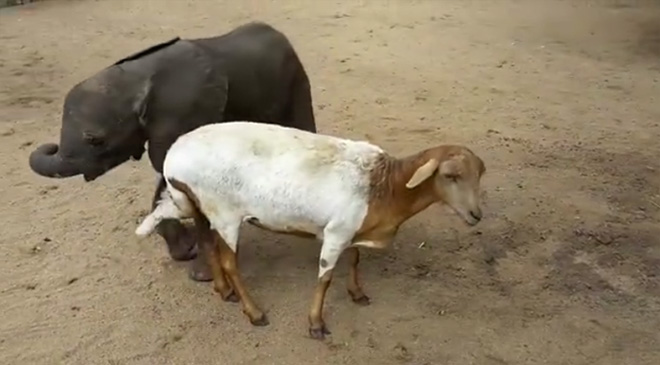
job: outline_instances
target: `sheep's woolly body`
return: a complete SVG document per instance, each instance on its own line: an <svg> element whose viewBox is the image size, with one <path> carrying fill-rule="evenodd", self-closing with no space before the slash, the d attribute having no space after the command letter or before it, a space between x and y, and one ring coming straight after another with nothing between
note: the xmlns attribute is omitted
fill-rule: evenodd
<svg viewBox="0 0 660 365"><path fill-rule="evenodd" d="M401 224L433 203L447 204L469 225L476 225L483 218L479 202L480 180L485 171L484 162L465 146L445 145L433 147L404 158L394 158L375 145L268 124L248 122L231 122L204 126L182 136L171 146L164 163L164 172L167 188L153 212L147 216L135 232L141 236L149 235L162 219L192 217L209 234L206 220L228 245L221 243L215 259L214 279L217 291L226 299L236 292L251 323L258 325L264 324L264 314L251 299L240 279L235 256L241 224L245 221L269 230L317 237L323 241L319 261L319 277L309 315L310 335L321 340L328 332L322 316L323 305L334 267L343 251L351 245L378 248L384 248L391 242ZM358 280L359 250L350 248L348 291L356 303L368 303L369 299L362 290Z"/></svg>
<svg viewBox="0 0 660 365"><path fill-rule="evenodd" d="M343 250L350 245L353 237L363 222L367 212L370 195L370 173L387 155L380 147L361 141L353 141L330 136L305 132L291 128L252 122L230 122L203 126L181 137L171 146L164 163L163 173L168 183L167 194L135 232L140 235L149 234L162 219L190 217L194 212L194 207L185 194L172 185L173 180L186 184L195 196L200 210L208 219L212 228L220 233L232 250L236 251L240 225L243 221L256 218L260 225L279 231L301 231L314 235L323 241L319 276L332 269Z"/></svg>

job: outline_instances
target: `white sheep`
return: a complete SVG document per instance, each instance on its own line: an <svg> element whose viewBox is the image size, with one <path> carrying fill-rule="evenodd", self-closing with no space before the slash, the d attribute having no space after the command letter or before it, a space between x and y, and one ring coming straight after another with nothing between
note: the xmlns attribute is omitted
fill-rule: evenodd
<svg viewBox="0 0 660 365"><path fill-rule="evenodd" d="M168 186L156 207L137 228L136 235L143 237L149 235L161 220L195 218L196 224L206 227L205 248L213 252L209 255L216 289L225 300L241 300L244 312L255 326L269 324L264 313L251 299L241 281L236 263L240 225L244 221L271 231L315 237L322 241L319 263L318 281L309 317L311 337L321 340L328 333L322 315L323 303L336 263L344 250L350 254L349 292L354 302L365 305L370 303L358 282L359 247L385 248L391 241L402 223L435 202L446 203L471 226L477 224L482 216L479 201L480 178L486 170L483 161L466 147L454 145L437 146L402 159L394 158L376 145L269 124L249 122L230 122L203 126L178 138L167 153L163 171Z"/></svg>

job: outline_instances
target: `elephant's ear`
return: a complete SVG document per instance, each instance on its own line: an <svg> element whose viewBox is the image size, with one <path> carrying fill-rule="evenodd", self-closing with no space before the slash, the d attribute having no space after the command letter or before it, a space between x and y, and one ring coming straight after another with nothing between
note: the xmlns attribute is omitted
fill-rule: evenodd
<svg viewBox="0 0 660 365"><path fill-rule="evenodd" d="M204 49L189 41L180 41L159 52L159 57L152 63L145 63L145 67L149 67L149 82L143 85L136 95L139 114L143 116L143 125L148 129L156 128L160 130L164 122L177 125L168 125L167 129L178 129L176 133L181 134L197 126L223 120L224 113L228 95L228 80L225 69Z"/></svg>
<svg viewBox="0 0 660 365"><path fill-rule="evenodd" d="M139 64L141 73L148 74L148 82L142 81L134 93L134 110L140 118L140 123L148 141L148 153L153 166L157 171L161 171L166 152L179 136L200 126L225 120L225 109L228 98L228 79L225 68L207 51L191 42L182 40L156 53L150 61Z"/></svg>
<svg viewBox="0 0 660 365"><path fill-rule="evenodd" d="M138 117L139 122L142 127L146 127L146 119L148 103L149 96L151 92L152 87L152 83L151 79L146 79L144 83L140 85L135 97L132 108Z"/></svg>

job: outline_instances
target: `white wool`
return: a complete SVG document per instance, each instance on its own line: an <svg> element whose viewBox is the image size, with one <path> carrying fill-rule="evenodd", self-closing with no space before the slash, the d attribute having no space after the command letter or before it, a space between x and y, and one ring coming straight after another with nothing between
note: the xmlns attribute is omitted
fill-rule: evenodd
<svg viewBox="0 0 660 365"><path fill-rule="evenodd" d="M163 175L168 182L167 191L155 210L142 222L135 234L143 236L149 234L162 219L191 217L191 204L183 193L170 186L171 178L184 183L190 188L200 202L200 210L208 218L212 229L217 230L232 250L236 251L240 225L245 219L256 218L262 225L284 231L292 229L311 233L323 240L320 258L326 264L319 267L319 278L334 267L342 251L351 244L351 240L361 225L367 213L369 195L370 173L377 159L384 151L379 147L364 141L354 141L326 135L316 134L282 126L255 122L227 122L203 126L182 136L171 146L164 163Z"/></svg>

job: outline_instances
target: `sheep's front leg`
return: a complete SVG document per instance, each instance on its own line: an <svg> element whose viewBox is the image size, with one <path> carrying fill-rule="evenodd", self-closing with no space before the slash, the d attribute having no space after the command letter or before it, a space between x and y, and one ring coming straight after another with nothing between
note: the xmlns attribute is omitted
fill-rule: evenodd
<svg viewBox="0 0 660 365"><path fill-rule="evenodd" d="M220 258L222 269L229 279L242 304L242 310L248 317L251 323L256 326L265 326L270 323L262 310L256 305L244 286L240 277L236 256L238 239L239 224L234 227L224 229L218 232L219 234L217 242L219 247Z"/></svg>
<svg viewBox="0 0 660 365"><path fill-rule="evenodd" d="M334 268L345 246L345 241L340 239L335 238L324 233L325 238L322 247L319 262L319 269L318 282L315 291L309 315L309 333L312 338L321 340L331 333L326 326L322 315L325 297L328 289L332 280L332 276Z"/></svg>
<svg viewBox="0 0 660 365"><path fill-rule="evenodd" d="M359 283L358 276L358 265L360 261L360 253L358 247L348 247L345 251L348 256L349 266L349 272L347 284L348 291L353 301L358 305L365 306L370 304L370 298L365 295Z"/></svg>

